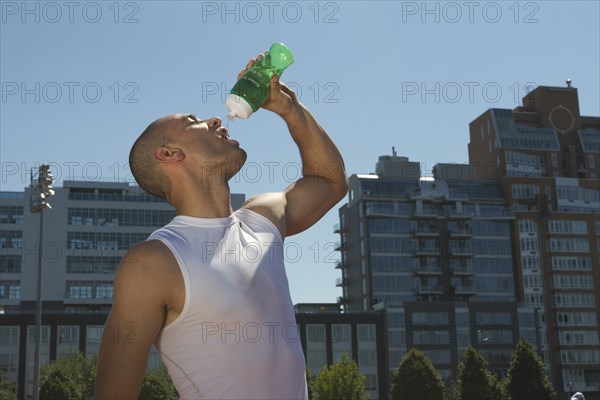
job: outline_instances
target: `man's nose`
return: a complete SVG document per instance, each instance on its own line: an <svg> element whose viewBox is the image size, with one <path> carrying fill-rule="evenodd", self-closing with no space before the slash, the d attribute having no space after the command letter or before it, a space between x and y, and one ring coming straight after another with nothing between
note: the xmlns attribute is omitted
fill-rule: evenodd
<svg viewBox="0 0 600 400"><path fill-rule="evenodd" d="M222 124L222 122L220 118L219 117L216 117L212 118L207 121L207 125L212 129L220 127Z"/></svg>

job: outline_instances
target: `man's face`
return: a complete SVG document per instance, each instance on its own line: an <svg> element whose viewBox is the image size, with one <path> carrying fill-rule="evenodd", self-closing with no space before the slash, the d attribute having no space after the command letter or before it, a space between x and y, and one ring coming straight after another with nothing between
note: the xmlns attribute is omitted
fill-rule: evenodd
<svg viewBox="0 0 600 400"><path fill-rule="evenodd" d="M202 120L191 114L177 114L165 118L167 123L167 130L170 141L169 145L179 148L183 151L188 162L192 162L195 168L202 168L202 171L224 172L228 180L240 170L246 159L246 152L240 148L238 142L229 138L226 128L222 127L221 121L218 117Z"/></svg>

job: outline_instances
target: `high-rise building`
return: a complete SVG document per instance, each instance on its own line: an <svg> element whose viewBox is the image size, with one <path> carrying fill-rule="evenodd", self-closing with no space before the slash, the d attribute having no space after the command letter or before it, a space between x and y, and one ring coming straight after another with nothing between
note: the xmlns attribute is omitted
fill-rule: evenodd
<svg viewBox="0 0 600 400"><path fill-rule="evenodd" d="M470 123L469 159L478 177L499 182L503 187L509 207L514 211L515 219L512 229L515 268L518 277L516 294L520 301L540 309L542 355L557 389L564 392L576 389L585 393L587 398L600 398L600 329L599 324L600 312L600 117L580 116L578 91L568 83L567 87L539 87L523 98L523 105L512 110L489 109Z"/></svg>
<svg viewBox="0 0 600 400"><path fill-rule="evenodd" d="M436 164L434 179L421 179L420 164L395 155L380 157L375 174L352 175L349 180L349 202L340 209L340 225L336 228L342 238L339 247L343 256L338 266L343 273L339 282L344 294L339 300L349 312L383 308L387 310L389 358L389 371L395 369L403 355L412 347L416 347L429 357L443 377L448 380L456 378L458 362L469 345L474 345L484 354L493 370L506 374L514 344L521 336L537 347L537 311L516 302L510 230L514 217L505 199L499 183L474 181L474 168L468 165Z"/></svg>
<svg viewBox="0 0 600 400"><path fill-rule="evenodd" d="M455 378L457 365L463 352L470 343L482 352L493 370L505 374L511 353L518 338L524 338L531 342L542 357L556 389L563 394L578 390L586 393L586 398L600 398L600 348L598 319L600 315L600 118L580 116L577 89L540 86L523 98L523 105L513 110L489 109L470 124L469 164L437 164L433 170L433 178L422 178L419 163L395 155L379 157L375 173L351 175L348 203L339 209L340 222L335 231L341 234L339 267L342 274L337 283L344 289L339 301L350 311L387 308L388 322L389 368L393 369L409 347L417 347L431 359L444 378Z"/></svg>

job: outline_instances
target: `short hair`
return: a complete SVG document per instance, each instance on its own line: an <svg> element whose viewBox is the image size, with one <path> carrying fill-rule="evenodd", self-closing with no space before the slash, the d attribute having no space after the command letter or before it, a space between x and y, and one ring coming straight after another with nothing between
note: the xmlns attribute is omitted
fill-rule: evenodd
<svg viewBox="0 0 600 400"><path fill-rule="evenodd" d="M142 189L154 196L167 200L167 196L171 189L171 181L161 169L155 155L155 150L159 147L166 145L170 140L166 133L167 128L164 120L160 118L151 123L142 133L133 144L129 154L129 161L130 169L136 181Z"/></svg>

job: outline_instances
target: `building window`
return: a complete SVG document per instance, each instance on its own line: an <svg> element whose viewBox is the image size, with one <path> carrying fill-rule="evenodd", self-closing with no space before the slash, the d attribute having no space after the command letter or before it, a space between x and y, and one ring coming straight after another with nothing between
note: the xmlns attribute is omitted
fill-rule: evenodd
<svg viewBox="0 0 600 400"><path fill-rule="evenodd" d="M520 239L520 243L521 251L539 251L539 240L536 238L534 238L525 237Z"/></svg>
<svg viewBox="0 0 600 400"><path fill-rule="evenodd" d="M451 359L450 350L440 350L426 349L422 349L422 352L430 359L433 364L451 364Z"/></svg>
<svg viewBox="0 0 600 400"><path fill-rule="evenodd" d="M109 299L113 298L113 281L66 281L66 290L65 297L68 299Z"/></svg>
<svg viewBox="0 0 600 400"><path fill-rule="evenodd" d="M448 317L448 313L444 312L412 312L412 320L413 324L434 325L448 324L449 319Z"/></svg>
<svg viewBox="0 0 600 400"><path fill-rule="evenodd" d="M538 228L536 223L532 220L528 219L520 219L518 222L519 232L522 233L536 233L538 232Z"/></svg>
<svg viewBox="0 0 600 400"><path fill-rule="evenodd" d="M96 298L101 299L112 299L113 297L113 286L111 285L100 285L96 287Z"/></svg>
<svg viewBox="0 0 600 400"><path fill-rule="evenodd" d="M21 273L21 255L3 254L0 258L0 273Z"/></svg>
<svg viewBox="0 0 600 400"><path fill-rule="evenodd" d="M86 346L85 344L86 351L86 355L98 354L99 350L100 344L104 328L104 325L88 325L85 327L86 331ZM118 329L118 325L111 328ZM116 334L120 334L120 332L116 331Z"/></svg>
<svg viewBox="0 0 600 400"><path fill-rule="evenodd" d="M23 224L24 220L24 208L21 206L0 206L0 224Z"/></svg>
<svg viewBox="0 0 600 400"><path fill-rule="evenodd" d="M521 259L521 265L523 270L538 270L540 267L540 261L538 257L534 256L523 256Z"/></svg>
<svg viewBox="0 0 600 400"><path fill-rule="evenodd" d="M91 273L114 274L120 261L120 257L100 256L96 257L92 256L67 256L67 273Z"/></svg>
<svg viewBox="0 0 600 400"><path fill-rule="evenodd" d="M592 275L570 275L558 274L553 276L554 287L558 289L593 289L593 282Z"/></svg>
<svg viewBox="0 0 600 400"><path fill-rule="evenodd" d="M482 327L477 330L477 336L478 344L502 344L509 345L514 343L514 333L512 329L499 329L495 326L489 327Z"/></svg>
<svg viewBox="0 0 600 400"><path fill-rule="evenodd" d="M5 249L21 249L23 241L22 236L22 231L10 230L2 230L0 233L0 248Z"/></svg>
<svg viewBox="0 0 600 400"><path fill-rule="evenodd" d="M119 209L111 208L107 209L95 208L68 208L68 224L78 226L82 225L115 227L118 226L143 226L147 227L167 225L175 216L175 211L171 210L130 209Z"/></svg>
<svg viewBox="0 0 600 400"><path fill-rule="evenodd" d="M595 312L558 312L557 315L557 321L559 326L597 326L597 320Z"/></svg>
<svg viewBox="0 0 600 400"><path fill-rule="evenodd" d="M143 241L148 237L148 233L106 232L67 232L67 248L72 249L89 249L112 250L127 250L136 244Z"/></svg>
<svg viewBox="0 0 600 400"><path fill-rule="evenodd" d="M593 308L596 306L596 302L595 297L593 293L558 293L554 295L555 303L556 307L566 307L564 308L577 307Z"/></svg>
<svg viewBox="0 0 600 400"><path fill-rule="evenodd" d="M0 280L0 299L20 299L20 295L21 287L19 280Z"/></svg>
<svg viewBox="0 0 600 400"><path fill-rule="evenodd" d="M568 270L591 271L591 258L587 256L552 256L551 259L552 270Z"/></svg>
<svg viewBox="0 0 600 400"><path fill-rule="evenodd" d="M587 239L571 238L551 238L549 241L549 246L551 251L558 252L589 252L589 242Z"/></svg>
<svg viewBox="0 0 600 400"><path fill-rule="evenodd" d="M91 286L72 285L68 287L68 298L73 299L85 299L92 298L92 286Z"/></svg>
<svg viewBox="0 0 600 400"><path fill-rule="evenodd" d="M510 325L513 323L511 313L509 312L476 312L476 320L478 324L497 324Z"/></svg>
<svg viewBox="0 0 600 400"><path fill-rule="evenodd" d="M376 332L375 325L373 324L358 324L357 327L357 337L360 342L375 342L376 340Z"/></svg>
<svg viewBox="0 0 600 400"><path fill-rule="evenodd" d="M523 277L523 284L524 288L538 289L542 288L541 276L538 274L524 274Z"/></svg>
<svg viewBox="0 0 600 400"><path fill-rule="evenodd" d="M368 391L377 391L378 389L378 378L376 374L364 374L365 378L365 384L364 382L365 390Z"/></svg>
<svg viewBox="0 0 600 400"><path fill-rule="evenodd" d="M587 234L587 222L582 220L549 220L548 223L548 227L549 233L558 234Z"/></svg>
<svg viewBox="0 0 600 400"><path fill-rule="evenodd" d="M307 356L307 367L311 372L316 373L324 366L327 364L326 346L325 325L321 324L306 324L306 340L307 346L306 350Z"/></svg>
<svg viewBox="0 0 600 400"><path fill-rule="evenodd" d="M79 351L79 326L60 326L60 324L57 328L57 355L68 354L74 353Z"/></svg>
<svg viewBox="0 0 600 400"><path fill-rule="evenodd" d="M418 345L450 345L450 334L448 330L444 329L437 329L435 330L414 330L412 334L413 340L413 344Z"/></svg>
<svg viewBox="0 0 600 400"><path fill-rule="evenodd" d="M334 363L338 362L342 360L342 355L345 354L350 358L352 358L352 349L351 324L331 324L332 346L332 354Z"/></svg>
<svg viewBox="0 0 600 400"><path fill-rule="evenodd" d="M591 349L581 350L563 350L560 352L562 362L566 364L589 364L598 365L600 362L600 350L595 350Z"/></svg>
<svg viewBox="0 0 600 400"><path fill-rule="evenodd" d="M512 184L512 197L515 199L536 199L539 194L540 190L538 185L526 184Z"/></svg>
<svg viewBox="0 0 600 400"><path fill-rule="evenodd" d="M377 365L377 357L376 350L372 349L360 349L358 353L358 363L360 367L373 367Z"/></svg>

